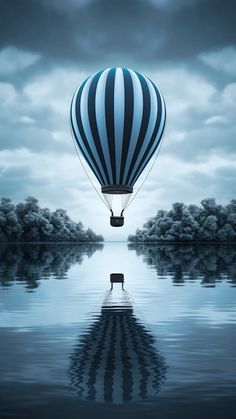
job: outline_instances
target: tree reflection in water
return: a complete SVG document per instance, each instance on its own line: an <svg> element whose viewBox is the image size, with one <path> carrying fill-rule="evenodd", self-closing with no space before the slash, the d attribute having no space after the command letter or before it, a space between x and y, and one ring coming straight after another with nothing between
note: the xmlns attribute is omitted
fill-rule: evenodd
<svg viewBox="0 0 236 419"><path fill-rule="evenodd" d="M160 389L165 379L167 367L163 356L156 350L153 337L138 320L134 314L128 293L123 289L121 300L113 305L112 298L113 291L109 290L106 296L99 316L79 340L70 359L70 367L69 372L72 392L82 399L87 401L118 403L132 402L156 396Z"/></svg>
<svg viewBox="0 0 236 419"><path fill-rule="evenodd" d="M16 244L0 245L0 284L5 287L11 285L14 281L23 282L28 290L32 290L38 287L40 280L47 279L51 276L57 279L61 279L65 278L70 267L75 264L81 264L85 255L90 258L96 250L102 250L104 244L97 244L93 243L85 244L71 244Z"/></svg>
<svg viewBox="0 0 236 419"><path fill-rule="evenodd" d="M148 266L155 268L159 277L165 277L170 274L175 285L183 284L187 281L200 280L203 286L215 286L216 283L226 280L233 286L236 286L236 280L235 276L236 266L236 244L211 244L213 245L205 244L161 244L157 245L135 244L128 244L129 250L135 250L138 256L143 256Z"/></svg>

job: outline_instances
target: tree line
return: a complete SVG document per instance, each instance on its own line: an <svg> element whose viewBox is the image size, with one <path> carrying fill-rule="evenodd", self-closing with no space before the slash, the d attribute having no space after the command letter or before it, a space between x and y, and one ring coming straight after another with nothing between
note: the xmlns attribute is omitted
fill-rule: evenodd
<svg viewBox="0 0 236 419"><path fill-rule="evenodd" d="M229 243L221 243L213 245L209 243L193 244L174 244L166 243L157 244L133 243L128 245L129 250L135 251L137 255L143 257L144 262L150 267L155 269L159 278L171 278L173 285L183 285L188 282L199 281L202 286L213 287L219 283L225 281L232 287L236 287L236 279L235 275L236 267L236 245Z"/></svg>
<svg viewBox="0 0 236 419"><path fill-rule="evenodd" d="M217 204L214 198L208 198L201 201L201 205L186 205L182 203L173 203L171 210L158 210L155 216L147 220L142 229L137 229L135 234L128 237L129 242L154 242L165 241L169 242L210 241L236 241L236 199L231 200L228 205L223 205Z"/></svg>
<svg viewBox="0 0 236 419"><path fill-rule="evenodd" d="M100 251L104 248L102 243L33 243L13 243L15 244L2 243L0 246L0 286L7 288L15 282L23 284L29 292L39 286L42 280L46 280L53 276L55 279L66 279L70 268L74 265L81 265L85 257L90 258L96 251Z"/></svg>
<svg viewBox="0 0 236 419"><path fill-rule="evenodd" d="M37 198L29 197L26 200L15 205L9 198L0 198L0 242L68 242L99 242L103 241L102 235L97 235L90 227L86 230L81 222L77 222L72 221L64 209L58 209L54 211L51 211L47 208L40 208Z"/></svg>

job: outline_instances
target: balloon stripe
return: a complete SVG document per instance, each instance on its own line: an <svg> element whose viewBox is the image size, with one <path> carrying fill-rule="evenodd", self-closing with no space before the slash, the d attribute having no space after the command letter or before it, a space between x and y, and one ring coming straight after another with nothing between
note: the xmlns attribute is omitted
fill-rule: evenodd
<svg viewBox="0 0 236 419"><path fill-rule="evenodd" d="M127 176L131 161L135 148L140 130L143 112L143 94L141 84L139 79L134 71L129 70L132 80L134 98L133 103L133 115L132 128L131 135L127 152L127 157L125 165L123 180L123 183L126 184Z"/></svg>
<svg viewBox="0 0 236 419"><path fill-rule="evenodd" d="M106 184L106 178L100 159L96 148L94 139L91 130L90 121L89 123L88 106L88 99L89 91L92 81L95 76L93 76L89 78L85 84L81 94L81 98L80 109L81 119L85 135L87 139L89 144L102 176Z"/></svg>
<svg viewBox="0 0 236 419"><path fill-rule="evenodd" d="M71 124L74 136L81 151L84 157L100 183L105 184L104 180L100 172L95 159L92 152L90 148L84 132L81 120L80 111L80 103L81 95L84 85L87 79L81 86L74 96L71 107Z"/></svg>
<svg viewBox="0 0 236 419"><path fill-rule="evenodd" d="M97 124L100 140L102 147L109 176L109 180L108 184L112 184L113 180L110 155L108 142L106 125L105 108L105 92L107 75L110 69L105 69L102 73L98 81L95 98L96 118Z"/></svg>
<svg viewBox="0 0 236 419"><path fill-rule="evenodd" d="M166 116L165 105L164 101L162 97L159 93L155 86L154 87L157 95L158 101L158 109L162 109L161 110L158 114L156 126L148 147L142 159L138 168L131 181L132 186L133 185L144 169L145 167L148 163L156 150L159 144L162 137L165 125Z"/></svg>
<svg viewBox="0 0 236 419"><path fill-rule="evenodd" d="M137 173L141 174L140 170L143 166L143 164L148 154L152 148L154 143L157 142L157 144L155 144L155 150L158 145L159 141L161 137L159 135L158 137L158 132L160 125L161 119L163 115L163 106L160 94L159 93L154 84L151 82L154 88L157 99L158 106L157 111L157 115L156 124L153 133L151 137L147 148L144 154L143 155L138 167L132 177L131 182L132 183L133 183L133 179L138 177L139 175L137 177ZM147 164L150 159L149 159L146 164Z"/></svg>
<svg viewBox="0 0 236 419"><path fill-rule="evenodd" d="M83 148L81 144L77 139L77 135L73 126L71 126L73 133L75 139L80 151L81 152L83 156L90 168L93 172L95 176L99 182L99 183L103 184L103 181L94 165L92 164L90 159L87 157L86 153Z"/></svg>
<svg viewBox="0 0 236 419"><path fill-rule="evenodd" d="M134 95L132 79L129 70L123 68L124 80L124 91L125 95L124 98L124 105L125 109L124 113L125 115L123 136L122 147L121 170L119 183L122 184L123 182L125 166L128 154L129 146L130 145L132 125L134 112Z"/></svg>
<svg viewBox="0 0 236 419"><path fill-rule="evenodd" d="M105 112L107 132L110 156L112 169L113 179L113 184L116 184L116 163L115 165L116 159L115 147L114 128L114 90L115 74L115 70L113 67L109 72L107 78L105 96Z"/></svg>
<svg viewBox="0 0 236 419"><path fill-rule="evenodd" d="M90 127L92 135L101 164L103 168L106 178L106 183L109 183L109 177L107 168L102 149L101 142L99 136L96 118L95 105L95 98L98 81L102 72L103 71L101 71L96 74L91 83L88 95L88 112Z"/></svg>
<svg viewBox="0 0 236 419"><path fill-rule="evenodd" d="M164 99L155 85L146 77L141 74L130 69L122 68L109 68L98 72L87 79L76 92L72 100L70 115L72 131L78 146L89 166L102 186L118 185L133 186L159 146L164 129L166 114ZM118 192L119 188L115 187L114 191Z"/></svg>
<svg viewBox="0 0 236 419"><path fill-rule="evenodd" d="M163 118L164 124L163 122L159 137L158 141L155 145L150 152L150 153L148 157L144 163L142 167L136 175L136 176L132 182L132 186L134 185L138 178L141 174L153 156L157 149L159 145L164 131L165 125L165 118Z"/></svg>
<svg viewBox="0 0 236 419"><path fill-rule="evenodd" d="M149 89L150 99L150 114L149 121L144 140L138 155L135 161L135 162L132 173L129 178L132 178L134 173L136 173L137 168L140 164L140 160L141 160L147 148L150 143L150 140L155 129L156 123L157 122L158 104L157 96L152 84L149 80L149 79L144 76L145 79L147 84L147 88Z"/></svg>
<svg viewBox="0 0 236 419"><path fill-rule="evenodd" d="M124 125L124 120L127 116L123 113L125 112L124 107L124 79L123 72L121 68L117 68L115 73L114 94L114 119L115 139L116 161L116 178L118 183L120 183L121 158L122 154L122 148Z"/></svg>
<svg viewBox="0 0 236 419"><path fill-rule="evenodd" d="M129 186L130 182L130 177L132 173L135 163L141 149L147 129L150 117L150 95L149 90L147 87L147 83L142 75L138 73L136 73L140 81L142 87L143 95L143 112L141 125L139 135L137 141L135 150L132 159L128 173L127 180L126 178L126 182Z"/></svg>

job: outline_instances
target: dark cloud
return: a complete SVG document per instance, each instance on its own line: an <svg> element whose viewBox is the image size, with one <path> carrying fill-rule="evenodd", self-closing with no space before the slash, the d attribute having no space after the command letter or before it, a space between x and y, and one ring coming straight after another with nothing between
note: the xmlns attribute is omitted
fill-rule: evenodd
<svg viewBox="0 0 236 419"><path fill-rule="evenodd" d="M1 0L0 32L1 46L13 45L39 52L51 60L71 60L84 67L96 64L105 66L122 62L122 65L139 64L160 64L163 60L178 61L189 59L204 51L223 47L236 43L235 19L236 5L233 0L222 1L218 0L180 1L159 2L144 0L118 0L70 1L66 2L50 0Z"/></svg>

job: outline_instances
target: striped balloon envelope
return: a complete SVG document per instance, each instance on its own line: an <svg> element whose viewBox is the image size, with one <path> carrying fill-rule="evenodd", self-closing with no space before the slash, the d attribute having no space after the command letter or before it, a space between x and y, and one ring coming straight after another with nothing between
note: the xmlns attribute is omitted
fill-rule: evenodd
<svg viewBox="0 0 236 419"><path fill-rule="evenodd" d="M136 71L124 68L109 68L96 73L83 82L73 96L70 114L71 125L73 136L80 151L99 182L106 203L113 215L112 200L112 195L120 195L122 199L121 216L111 218L111 224L115 226L123 225L123 212L133 191L135 183L160 145L166 121L166 110L163 97L159 90L150 79Z"/></svg>

